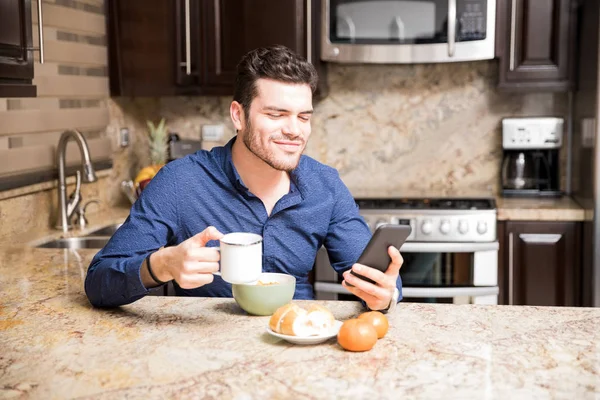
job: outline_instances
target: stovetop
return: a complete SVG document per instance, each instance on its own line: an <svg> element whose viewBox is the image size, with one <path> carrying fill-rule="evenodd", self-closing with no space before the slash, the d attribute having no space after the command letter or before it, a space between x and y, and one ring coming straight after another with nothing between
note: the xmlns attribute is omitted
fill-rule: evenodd
<svg viewBox="0 0 600 400"><path fill-rule="evenodd" d="M491 198L388 198L384 199L366 198L355 198L359 211L372 231L382 224L408 224L413 228L408 241L444 243L448 242L494 242L496 238L496 219L497 215L495 199Z"/></svg>
<svg viewBox="0 0 600 400"><path fill-rule="evenodd" d="M468 199L470 198L389 198L385 199L365 198L359 198L355 200L360 209L383 210L425 210L429 209L436 210L496 210L495 200L490 198Z"/></svg>

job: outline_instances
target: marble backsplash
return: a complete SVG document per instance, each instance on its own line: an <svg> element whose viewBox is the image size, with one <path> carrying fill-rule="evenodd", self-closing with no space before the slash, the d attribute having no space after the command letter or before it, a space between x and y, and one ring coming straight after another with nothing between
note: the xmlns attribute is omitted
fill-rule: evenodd
<svg viewBox="0 0 600 400"><path fill-rule="evenodd" d="M528 94L501 93L496 88L498 72L496 60L466 63L414 65L329 65L330 95L314 104L313 132L305 153L338 169L344 182L356 196L405 196L417 193L434 193L438 195L458 195L472 193L496 193L500 190L501 138L501 118L516 116L567 116L567 99L565 94L542 93ZM131 145L115 153L115 173L117 180L133 178L139 169L150 161L145 120L158 120L164 116L170 131L176 132L183 138L199 139L202 126L206 124L224 124L227 132L222 142L206 142L202 145L207 149L225 142L234 135L229 115L230 97L173 97L169 98L115 98L110 100L111 121L107 131L117 142L120 127L130 129Z"/></svg>
<svg viewBox="0 0 600 400"><path fill-rule="evenodd" d="M57 181L54 181L13 190L0 192L0 243L19 243L35 237L37 232L46 231L54 226L58 218L58 203ZM111 177L112 171L97 171L98 181L90 184L82 184L81 189L83 204L91 200L97 200L99 204L89 204L86 209L86 214L90 215L113 207L116 202L121 202L120 195L114 192L114 181ZM67 181L67 193L71 193L75 189L74 178L70 177Z"/></svg>

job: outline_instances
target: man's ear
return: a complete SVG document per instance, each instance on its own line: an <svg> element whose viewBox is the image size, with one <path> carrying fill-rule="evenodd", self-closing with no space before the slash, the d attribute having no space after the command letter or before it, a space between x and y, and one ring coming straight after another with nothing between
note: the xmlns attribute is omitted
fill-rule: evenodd
<svg viewBox="0 0 600 400"><path fill-rule="evenodd" d="M244 117L245 119L244 112L242 105L236 101L232 101L230 108L230 114L234 127L236 131L241 131L245 124Z"/></svg>

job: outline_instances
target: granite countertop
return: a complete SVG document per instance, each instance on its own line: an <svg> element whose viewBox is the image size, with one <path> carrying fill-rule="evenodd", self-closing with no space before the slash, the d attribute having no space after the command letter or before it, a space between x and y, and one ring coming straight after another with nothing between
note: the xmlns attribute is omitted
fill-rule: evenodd
<svg viewBox="0 0 600 400"><path fill-rule="evenodd" d="M249 317L230 299L147 297L119 309L95 309L90 306L82 290L87 266L95 251L42 249L15 246L0 250L0 285L3 295L0 300L0 398L171 398L258 399L405 398L566 398L599 398L600 388L600 309L417 304L401 303L390 317L390 332L369 353L344 352L333 339L323 344L305 347L289 344L265 333L268 317ZM362 310L355 302L323 302L340 321L355 316Z"/></svg>
<svg viewBox="0 0 600 400"><path fill-rule="evenodd" d="M581 221L585 220L585 209L569 197L565 196L559 198L538 199L534 198L510 198L496 197L498 216L498 220L533 221Z"/></svg>

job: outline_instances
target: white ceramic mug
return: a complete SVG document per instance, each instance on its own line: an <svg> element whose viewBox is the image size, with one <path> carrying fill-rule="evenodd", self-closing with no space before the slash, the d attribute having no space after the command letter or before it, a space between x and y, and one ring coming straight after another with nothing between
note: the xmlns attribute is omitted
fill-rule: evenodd
<svg viewBox="0 0 600 400"><path fill-rule="evenodd" d="M257 234L241 232L235 232L224 235L220 240L220 247L216 248L221 252L220 271L216 274L221 276L225 281L233 284L257 282L262 272L262 247L263 237Z"/></svg>

